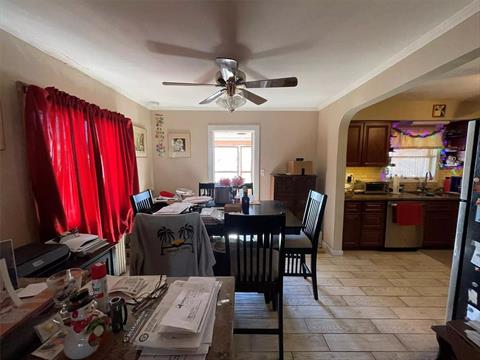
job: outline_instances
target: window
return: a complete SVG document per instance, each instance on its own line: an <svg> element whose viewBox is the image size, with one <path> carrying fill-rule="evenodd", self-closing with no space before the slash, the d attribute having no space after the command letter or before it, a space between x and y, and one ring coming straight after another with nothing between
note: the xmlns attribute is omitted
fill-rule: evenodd
<svg viewBox="0 0 480 360"><path fill-rule="evenodd" d="M435 149L420 148L418 149L396 149L392 152L390 152L391 162L395 166L390 167L392 176L396 175L408 178L423 178L429 170L434 177L437 166L439 150Z"/></svg>
<svg viewBox="0 0 480 360"><path fill-rule="evenodd" d="M236 176L240 176L244 179L245 183L253 183L254 196L258 197L258 152L259 146L258 142L259 136L259 130L258 126L248 125L210 125L209 130L209 179L216 182L223 178L227 178L231 179Z"/></svg>

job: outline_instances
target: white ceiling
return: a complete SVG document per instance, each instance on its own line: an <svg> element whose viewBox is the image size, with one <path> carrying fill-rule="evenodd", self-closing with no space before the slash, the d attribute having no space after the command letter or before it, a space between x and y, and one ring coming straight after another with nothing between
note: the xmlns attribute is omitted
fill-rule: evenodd
<svg viewBox="0 0 480 360"><path fill-rule="evenodd" d="M409 100L439 100L476 101L480 101L480 57L451 71L443 74L434 79L425 82L394 97Z"/></svg>
<svg viewBox="0 0 480 360"><path fill-rule="evenodd" d="M289 76L297 76L299 80L298 88L272 89L257 89L256 93L267 98L268 102L259 107L249 103L244 109L315 109L346 93L410 51L414 50L453 24L452 16L459 21L471 14L472 0L384 0L246 1L164 1L87 0L79 1L50 0L0 0L0 27L25 41L70 64L143 105L158 101L160 108L218 109L216 104L202 106L197 103L214 92L215 88L175 88L162 86L161 81L212 81L215 71L214 58L218 56L232 57L240 60L240 69L246 72L248 80Z"/></svg>

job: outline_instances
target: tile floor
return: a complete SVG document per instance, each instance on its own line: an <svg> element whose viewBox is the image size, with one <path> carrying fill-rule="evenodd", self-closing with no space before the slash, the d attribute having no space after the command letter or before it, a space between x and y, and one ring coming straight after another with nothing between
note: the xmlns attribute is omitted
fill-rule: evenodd
<svg viewBox="0 0 480 360"><path fill-rule="evenodd" d="M351 359L360 360L427 360L436 358L437 346L434 334L430 327L444 322L449 273L449 259L451 251L436 250L432 252L404 252L348 251L341 257L334 257L325 253L318 253L318 267L319 299L317 303L313 298L310 280L286 276L284 283L284 330L285 360ZM262 296L255 294L237 294L235 308L236 326L276 327L276 315L265 304ZM237 360L264 360L277 359L277 337L269 335L234 335Z"/></svg>

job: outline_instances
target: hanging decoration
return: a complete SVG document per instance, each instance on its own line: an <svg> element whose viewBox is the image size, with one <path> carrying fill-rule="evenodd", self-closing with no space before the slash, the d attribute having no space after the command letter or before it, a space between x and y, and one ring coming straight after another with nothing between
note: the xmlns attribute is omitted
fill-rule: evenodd
<svg viewBox="0 0 480 360"><path fill-rule="evenodd" d="M393 123L392 128L392 129L402 134L403 135L415 138L425 138L430 137L436 134L441 133L445 130L445 125L436 126L435 129L431 130L423 128L420 131L412 127L410 128L401 127L397 127L398 125Z"/></svg>
<svg viewBox="0 0 480 360"><path fill-rule="evenodd" d="M163 157L165 155L166 151L165 138L164 123L164 119L163 114L160 114L156 113L155 115L154 113L154 134L156 146L156 152L158 156Z"/></svg>

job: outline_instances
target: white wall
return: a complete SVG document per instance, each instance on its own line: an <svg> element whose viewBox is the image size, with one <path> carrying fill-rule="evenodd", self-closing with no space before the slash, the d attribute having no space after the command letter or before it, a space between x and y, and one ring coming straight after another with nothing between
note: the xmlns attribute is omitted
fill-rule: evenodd
<svg viewBox="0 0 480 360"><path fill-rule="evenodd" d="M22 114L21 96L16 89L16 80L43 87L52 86L104 108L121 113L132 119L135 124L146 127L150 133L150 111L79 71L51 57L35 48L5 32L0 30L0 95L6 143L6 150L0 152L0 240L12 238L16 246L39 240L34 219L33 201L31 197L29 180L26 161L24 125ZM153 176L150 157L137 159L140 188L147 188L153 186Z"/></svg>
<svg viewBox="0 0 480 360"><path fill-rule="evenodd" d="M188 158L169 158L167 153L163 158L155 154L154 165L155 193L164 190L173 191L178 187L187 187L197 191L199 182L208 181L208 125L260 124L260 169L264 169L265 176L260 177L260 199L270 199L270 174L276 171L286 170L287 161L300 157L314 161L314 166L317 166L316 151L316 143L318 116L317 112L291 112L283 111L279 112L261 111L256 112L238 111L231 113L224 111L162 111L165 130L187 130L191 131L192 156Z"/></svg>
<svg viewBox="0 0 480 360"><path fill-rule="evenodd" d="M344 178L346 163L347 129L350 121L358 111L417 85L423 81L431 79L437 74L443 73L463 64L480 57L480 39L478 32L480 21L480 12L469 18L386 70L319 112L319 137L321 131L326 131L327 135L324 142L318 141L318 157L326 156L326 160L319 168L319 176L325 179L325 191L329 196L324 222L324 244L334 253L341 254L342 244L344 197Z"/></svg>

